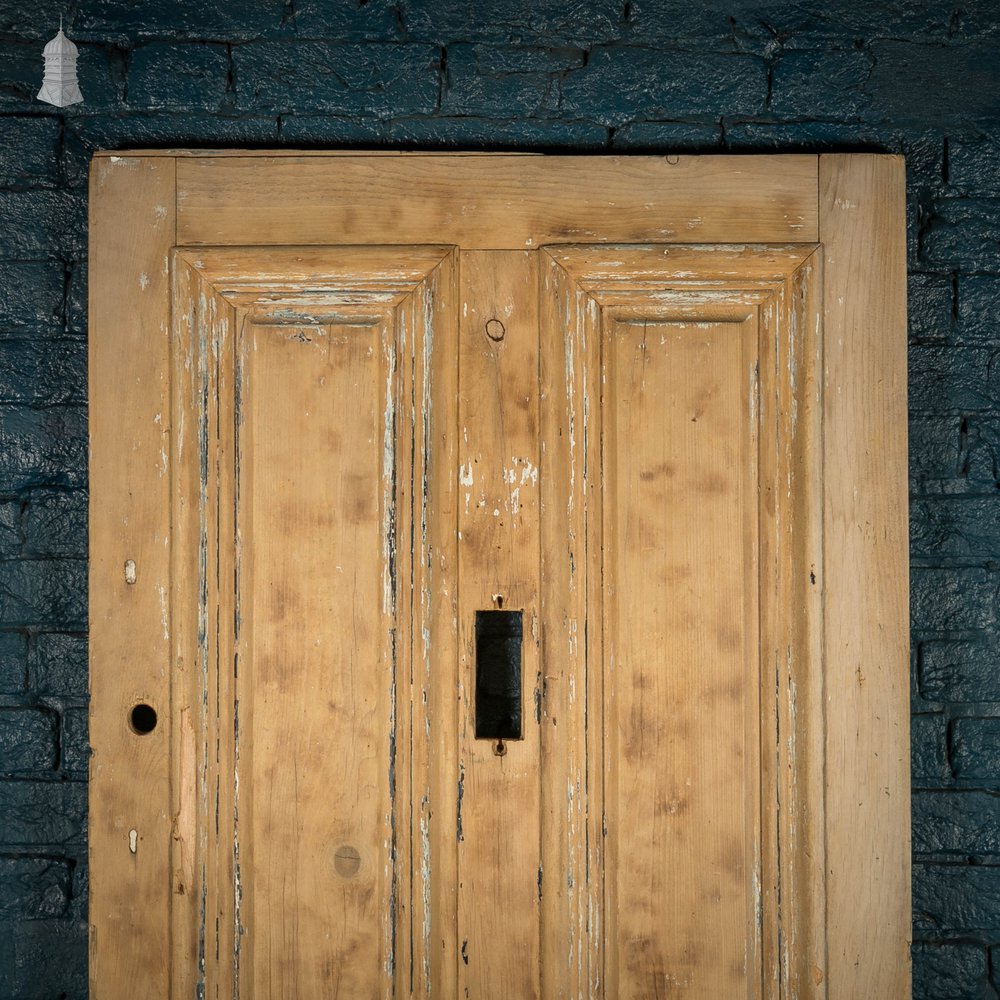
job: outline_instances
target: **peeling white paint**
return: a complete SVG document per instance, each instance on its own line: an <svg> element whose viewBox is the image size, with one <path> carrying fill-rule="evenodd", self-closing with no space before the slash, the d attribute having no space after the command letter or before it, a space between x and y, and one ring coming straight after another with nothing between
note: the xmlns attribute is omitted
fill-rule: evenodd
<svg viewBox="0 0 1000 1000"><path fill-rule="evenodd" d="M158 592L161 616L161 622L164 640L169 640L170 636L169 623L169 603L167 591L165 586L161 585L158 588Z"/></svg>
<svg viewBox="0 0 1000 1000"><path fill-rule="evenodd" d="M130 829L128 833L128 842L129 850L133 855L137 855L137 845L138 835L136 829Z"/></svg>
<svg viewBox="0 0 1000 1000"><path fill-rule="evenodd" d="M149 287L150 281L148 274L145 272L141 272L139 276L139 285L141 290L145 291Z"/></svg>

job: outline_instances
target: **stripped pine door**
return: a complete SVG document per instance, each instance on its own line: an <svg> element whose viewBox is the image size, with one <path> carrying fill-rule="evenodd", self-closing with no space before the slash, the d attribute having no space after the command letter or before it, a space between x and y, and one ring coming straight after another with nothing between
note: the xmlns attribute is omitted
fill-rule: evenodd
<svg viewBox="0 0 1000 1000"><path fill-rule="evenodd" d="M92 556L91 983L97 996L232 997L707 998L904 997L908 982L905 564L905 376L899 162L877 157L593 158L138 153L97 158L92 175Z"/></svg>

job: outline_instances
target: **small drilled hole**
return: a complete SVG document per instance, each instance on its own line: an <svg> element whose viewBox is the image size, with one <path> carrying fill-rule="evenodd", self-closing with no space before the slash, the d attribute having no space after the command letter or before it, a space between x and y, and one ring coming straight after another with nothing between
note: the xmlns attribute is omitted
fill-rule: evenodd
<svg viewBox="0 0 1000 1000"><path fill-rule="evenodd" d="M151 733L155 728L157 724L157 713L153 707L144 703L140 703L134 706L130 714L130 725L133 731L139 735L145 735Z"/></svg>

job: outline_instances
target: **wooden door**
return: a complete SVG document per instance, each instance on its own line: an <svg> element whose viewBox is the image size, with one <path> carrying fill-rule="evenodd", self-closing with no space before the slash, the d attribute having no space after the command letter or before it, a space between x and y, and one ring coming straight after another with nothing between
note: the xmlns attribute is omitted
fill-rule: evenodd
<svg viewBox="0 0 1000 1000"><path fill-rule="evenodd" d="M99 155L92 170L91 975L94 996L233 997L706 998L904 997L909 988L904 272L901 162L889 157L577 158L518 156L187 154ZM507 714L497 737L479 699L498 693Z"/></svg>

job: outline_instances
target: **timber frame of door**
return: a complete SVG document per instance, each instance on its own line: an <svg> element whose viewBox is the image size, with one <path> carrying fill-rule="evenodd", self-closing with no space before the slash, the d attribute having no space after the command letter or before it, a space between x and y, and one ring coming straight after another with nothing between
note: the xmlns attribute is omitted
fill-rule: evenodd
<svg viewBox="0 0 1000 1000"><path fill-rule="evenodd" d="M90 663L90 976L96 998L185 996L171 962L190 930L176 915L178 897L195 894L186 874L191 848L182 782L194 779L187 716L139 737L127 724L134 705L149 704L166 719L192 666L182 662L184 623L170 603L171 588L200 571L176 552L171 538L191 531L190 514L175 506L177 434L170 417L184 400L171 399L171 281L208 281L230 296L266 279L267 261L296 254L279 248L360 244L406 245L439 259L438 247L529 249L548 245L553 278L574 273L597 296L604 277L578 248L561 253L559 244L771 244L800 264L815 252L812 283L799 284L800 294L822 297L822 361L814 371L822 454L814 455L822 555L816 560L817 618L796 641L815 644L824 667L816 688L799 694L825 733L821 749L785 760L793 790L797 768L812 773L822 819L809 828L801 855L805 885L826 902L814 919L826 926L804 968L795 954L779 996L900 999L909 996L910 858L904 173L901 158L864 155L736 157L546 157L500 154L409 154L142 151L95 156L90 192ZM226 246L267 247L256 276L238 278L227 271ZM399 261L386 283L412 282L426 261ZM775 706L791 724L796 730L795 704ZM198 482L180 483L189 499L198 495ZM212 905L190 897L189 907Z"/></svg>

